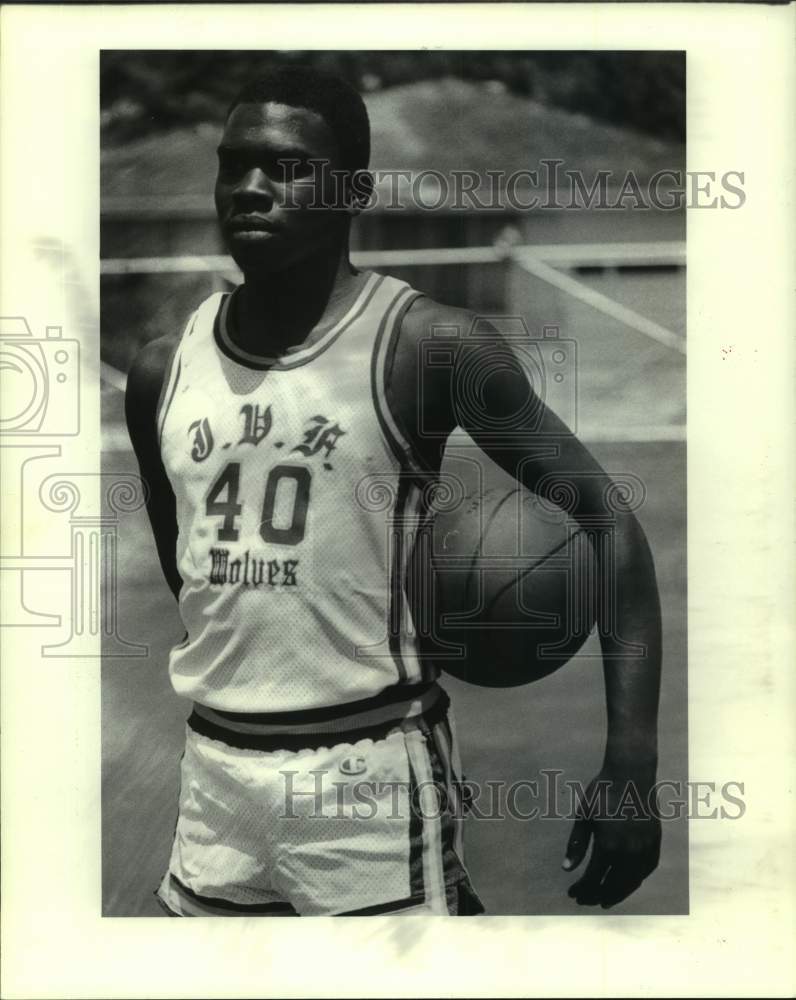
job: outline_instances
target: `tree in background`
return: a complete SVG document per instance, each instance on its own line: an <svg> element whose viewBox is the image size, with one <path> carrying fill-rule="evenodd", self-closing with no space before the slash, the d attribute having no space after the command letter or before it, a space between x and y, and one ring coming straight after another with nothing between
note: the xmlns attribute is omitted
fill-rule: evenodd
<svg viewBox="0 0 796 1000"><path fill-rule="evenodd" d="M218 120L241 85L259 72L278 64L311 64L342 75L363 91L380 90L416 81L452 77L489 83L533 100L669 140L685 141L685 57L683 52L630 51L626 52L406 51L179 51L105 51L101 59L101 111L105 142L116 143L178 126Z"/></svg>

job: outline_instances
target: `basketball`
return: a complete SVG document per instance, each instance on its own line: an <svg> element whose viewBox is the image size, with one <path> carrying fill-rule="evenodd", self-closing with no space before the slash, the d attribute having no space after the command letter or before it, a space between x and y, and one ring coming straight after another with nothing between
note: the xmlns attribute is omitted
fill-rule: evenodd
<svg viewBox="0 0 796 1000"><path fill-rule="evenodd" d="M594 551L587 535L573 519L515 483L511 489L499 486L467 490L453 510L437 512L430 542L430 627L424 639L424 653L444 672L477 686L510 687L531 683L555 671L571 659L583 645L595 623Z"/></svg>

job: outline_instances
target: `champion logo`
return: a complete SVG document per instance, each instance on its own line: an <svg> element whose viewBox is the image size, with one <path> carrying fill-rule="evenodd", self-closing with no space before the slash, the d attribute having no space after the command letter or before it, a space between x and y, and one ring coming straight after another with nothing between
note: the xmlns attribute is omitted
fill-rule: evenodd
<svg viewBox="0 0 796 1000"><path fill-rule="evenodd" d="M356 775L364 773L367 768L364 756L350 756L343 759L339 766L339 770L346 775Z"/></svg>

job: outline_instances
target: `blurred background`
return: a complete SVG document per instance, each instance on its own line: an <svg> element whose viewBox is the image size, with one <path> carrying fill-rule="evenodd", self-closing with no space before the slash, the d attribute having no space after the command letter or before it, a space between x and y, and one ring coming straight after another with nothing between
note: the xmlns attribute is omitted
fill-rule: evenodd
<svg viewBox="0 0 796 1000"><path fill-rule="evenodd" d="M591 184L599 171L610 171L609 205L629 170L643 187L656 172L685 170L685 55L681 52L107 51L101 54L101 311L103 468L116 473L136 471L123 420L123 395L129 363L144 343L165 334L177 335L202 298L239 280L216 228L213 195L217 145L228 104L244 81L278 63L313 64L344 75L363 92L372 124L372 170L471 170L486 182L490 171L535 170L542 159L559 159ZM399 277L441 301L491 315L520 315L535 338L549 324L576 344L577 406L570 422L609 473L638 475L647 487L647 499L639 514L656 558L663 610L665 667L661 704L661 778L677 781L687 777L685 210L639 206L632 197L616 208L518 209L443 206L433 212L412 201L410 187L392 209L383 202L359 216L351 235L355 263ZM149 644L150 655L139 660L106 656L103 665L103 912L107 915L156 915L152 893L166 864L175 815L185 705L171 692L166 669L168 650L183 635L175 607L161 576L145 513L127 517L119 533L119 617L121 634ZM598 645L592 636L581 655L556 674L527 688L488 692L446 679L456 709L466 774L472 781L533 779L550 766L586 782L600 765L605 719ZM565 894L573 878L560 871L568 822L468 821L468 867L490 913L582 913ZM661 867L617 913L682 913L688 910L688 846L686 822L666 823ZM513 483L484 460L486 489L509 489ZM459 434L448 444L449 457L473 451L473 442Z"/></svg>
<svg viewBox="0 0 796 1000"><path fill-rule="evenodd" d="M612 52L163 52L103 52L101 61L102 257L135 258L223 253L213 207L216 149L226 109L242 83L275 63L312 64L342 74L363 92L372 123L372 169L421 171L467 169L486 179L488 171L538 170L540 158L561 158L565 169L580 170L590 184L599 170L609 170L614 193L629 170L644 184L656 171L684 168L685 61L683 53ZM424 249L490 245L507 225L518 230L522 241L533 244L684 240L685 223L683 211L625 210L473 210L469 208L430 211L414 203L406 190L397 209L382 203L362 216L352 231L353 250ZM176 330L212 282L205 274L109 274L103 280L103 350L108 361L124 369L143 341ZM506 307L508 269L501 263L470 265L463 262L453 266L430 265L390 270L433 296L480 311L500 311ZM674 311L664 319L676 326Z"/></svg>

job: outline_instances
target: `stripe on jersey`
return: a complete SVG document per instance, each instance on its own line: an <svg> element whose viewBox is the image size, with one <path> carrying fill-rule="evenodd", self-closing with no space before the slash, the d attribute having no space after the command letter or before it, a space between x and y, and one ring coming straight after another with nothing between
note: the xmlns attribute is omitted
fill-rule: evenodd
<svg viewBox="0 0 796 1000"><path fill-rule="evenodd" d="M437 686L429 682L412 686L393 685L368 698L335 705L284 712L244 713L216 709L209 706L194 706L212 721L237 729L267 734L313 732L332 734L391 719L410 717L428 710L444 692Z"/></svg>
<svg viewBox="0 0 796 1000"><path fill-rule="evenodd" d="M220 713L196 703L187 724L194 732L232 747L268 752L285 750L296 751L330 745L342 741L354 743L362 739L382 739L398 728L406 729L419 725L422 718L427 726L438 723L445 715L449 706L449 697L439 686L433 685L422 697L394 706L385 706L380 709L338 720L338 725L293 727L289 729L265 726L247 721L247 716L239 716L232 722Z"/></svg>
<svg viewBox="0 0 796 1000"><path fill-rule="evenodd" d="M432 628L433 596L431 577L432 540L428 530L434 514L428 503L428 486L415 490L416 499L411 541L406 545L407 566L412 570L411 579L404 574L405 584L404 597L407 615L412 624L412 637L405 633L402 639L404 644L403 657L414 665L422 682L433 682L438 678L439 672L428 659L419 655L420 635L427 635ZM416 622L412 608L418 609L419 615ZM411 592L412 601L408 600Z"/></svg>
<svg viewBox="0 0 796 1000"><path fill-rule="evenodd" d="M403 284L385 313L378 329L371 362L371 388L374 406L381 430L389 449L398 460L400 468L398 494L391 523L390 570L389 646L401 681L417 682L424 673L417 650L417 639L406 592L406 568L416 536L414 532L407 545L407 525L416 526L421 521L423 505L422 487L429 481L429 473L416 458L409 443L391 412L386 390L386 376L388 364L395 352L403 318L409 307L422 294Z"/></svg>
<svg viewBox="0 0 796 1000"><path fill-rule="evenodd" d="M405 531L404 527L405 515L410 488L408 480L403 476L399 476L398 493L390 525L389 577L390 589L388 612L388 640L389 648L397 669L400 683L406 683L408 679L408 672L404 661L402 647L402 630L405 617L404 568Z"/></svg>
<svg viewBox="0 0 796 1000"><path fill-rule="evenodd" d="M234 292L225 296L222 300L213 329L216 344L225 355L237 363L256 370L270 369L280 371L289 370L303 365L320 355L354 322L359 318L368 306L378 288L384 280L384 276L372 273L368 278L352 305L342 318L314 343L301 350L289 351L276 356L258 355L246 351L234 343L229 331L229 310Z"/></svg>
<svg viewBox="0 0 796 1000"><path fill-rule="evenodd" d="M386 391L387 360L394 354L403 317L410 306L421 294L408 286L403 286L384 314L377 333L371 364L371 387L375 409L380 426L390 448L402 467L415 473L424 480L428 479L429 473L416 458L408 441L396 422L390 409Z"/></svg>
<svg viewBox="0 0 796 1000"><path fill-rule="evenodd" d="M411 515L407 521L406 515L402 513L401 534L401 562L398 568L400 584L396 599L400 609L400 626L399 637L401 662L408 678L413 682L421 680L432 680L418 653L418 632L409 598L408 588L410 584L417 584L417 580L407 580L407 572L410 567L414 570L415 577L420 576L423 568L422 561L412 563L412 556L428 514L426 507L424 490L412 483L409 488L409 495L405 510L411 510ZM413 593L415 600L424 598L414 589Z"/></svg>

